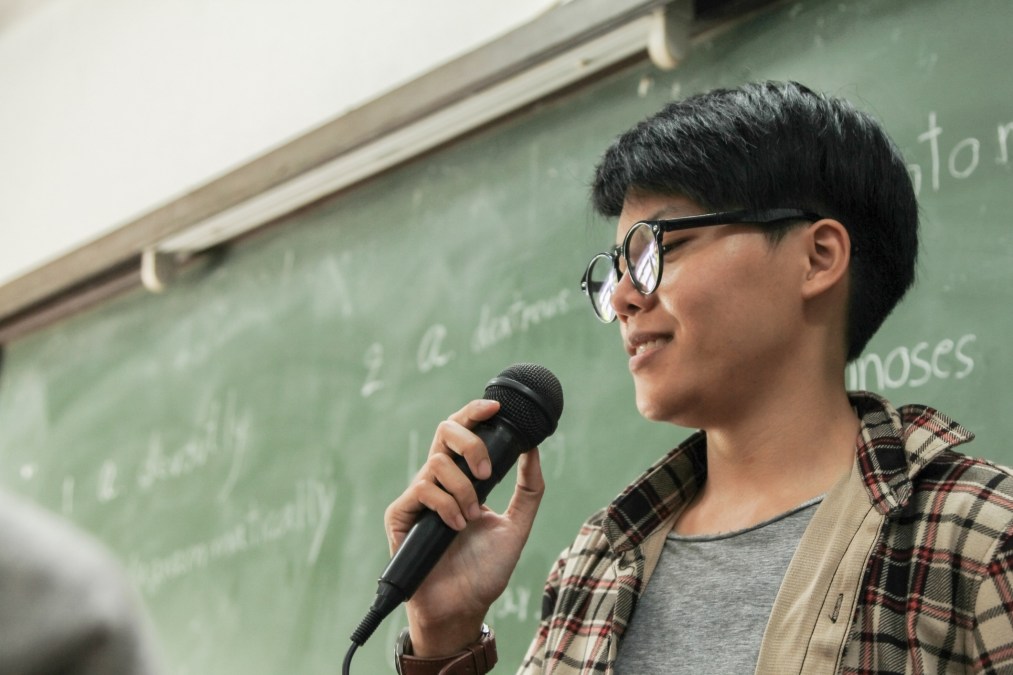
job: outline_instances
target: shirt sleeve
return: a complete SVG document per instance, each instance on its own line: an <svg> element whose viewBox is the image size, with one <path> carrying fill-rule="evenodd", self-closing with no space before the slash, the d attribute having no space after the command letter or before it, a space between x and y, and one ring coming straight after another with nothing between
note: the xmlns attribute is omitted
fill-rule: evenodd
<svg viewBox="0 0 1013 675"><path fill-rule="evenodd" d="M1008 530L1003 542L998 546L978 589L975 604L974 646L978 652L973 655L974 672L981 673L1011 672L1013 668L1013 531Z"/></svg>

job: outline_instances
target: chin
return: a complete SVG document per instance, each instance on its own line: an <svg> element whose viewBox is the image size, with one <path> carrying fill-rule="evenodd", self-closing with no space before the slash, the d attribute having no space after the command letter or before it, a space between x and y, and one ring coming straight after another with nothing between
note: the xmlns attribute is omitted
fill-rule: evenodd
<svg viewBox="0 0 1013 675"><path fill-rule="evenodd" d="M694 419L698 417L691 404L693 400L700 400L686 391L674 391L670 389L650 390L641 387L636 389L636 405L641 416L650 421L669 423L680 427L695 428Z"/></svg>
<svg viewBox="0 0 1013 675"><path fill-rule="evenodd" d="M642 417L648 420L658 422L672 422L674 412L671 402L660 402L656 397L647 396L638 394L636 400L638 410Z"/></svg>

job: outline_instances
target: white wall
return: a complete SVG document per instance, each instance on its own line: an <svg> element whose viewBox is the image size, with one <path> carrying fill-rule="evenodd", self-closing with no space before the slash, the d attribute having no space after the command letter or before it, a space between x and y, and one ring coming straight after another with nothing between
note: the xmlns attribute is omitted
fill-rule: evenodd
<svg viewBox="0 0 1013 675"><path fill-rule="evenodd" d="M0 284L152 209L375 96L532 19L555 4L556 0L223 0L0 0Z"/></svg>

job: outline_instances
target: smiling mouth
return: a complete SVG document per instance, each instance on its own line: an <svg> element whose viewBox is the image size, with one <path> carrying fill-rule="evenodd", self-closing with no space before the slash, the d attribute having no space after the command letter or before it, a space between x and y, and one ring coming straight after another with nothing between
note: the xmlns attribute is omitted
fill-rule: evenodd
<svg viewBox="0 0 1013 675"><path fill-rule="evenodd" d="M652 336L652 337L633 340L628 349L631 356L636 356L659 349L671 342L671 338L666 336Z"/></svg>
<svg viewBox="0 0 1013 675"><path fill-rule="evenodd" d="M669 341L665 339L655 339L650 341L638 344L635 348L635 355L639 355L652 350L661 348L664 345Z"/></svg>

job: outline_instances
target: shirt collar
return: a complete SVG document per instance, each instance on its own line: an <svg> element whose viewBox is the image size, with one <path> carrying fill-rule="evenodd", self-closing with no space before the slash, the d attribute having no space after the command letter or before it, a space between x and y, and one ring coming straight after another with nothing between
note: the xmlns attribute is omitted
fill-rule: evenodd
<svg viewBox="0 0 1013 675"><path fill-rule="evenodd" d="M684 508L693 498L706 477L706 442L703 432L697 432L657 462L632 484L607 508L603 525L604 534L614 552L620 554L638 545L665 520L675 512Z"/></svg>
<svg viewBox="0 0 1013 675"><path fill-rule="evenodd" d="M849 396L862 421L857 446L857 461L873 506L886 516L903 508L911 497L914 480L927 465L941 454L973 439L974 434L947 416L931 407L919 405L909 405L896 409L887 400L868 392L854 392Z"/></svg>

